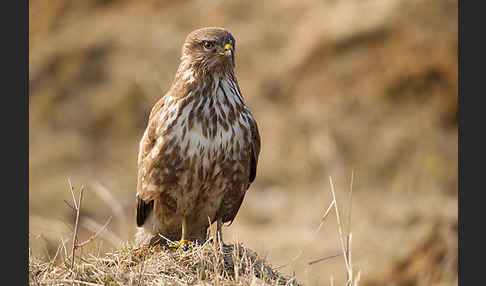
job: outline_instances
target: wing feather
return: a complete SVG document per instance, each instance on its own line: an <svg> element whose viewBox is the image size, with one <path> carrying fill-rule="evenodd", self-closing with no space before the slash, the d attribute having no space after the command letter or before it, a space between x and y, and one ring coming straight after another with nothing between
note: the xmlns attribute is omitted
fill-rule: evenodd
<svg viewBox="0 0 486 286"><path fill-rule="evenodd" d="M229 225L231 225L235 218L243 202L246 191L254 180L256 176L257 167L258 161L258 157L260 153L260 138L257 124L255 120L251 117L250 124L250 129L251 135L250 144L249 177L248 183L246 189L240 190L236 190L236 189L225 194L222 200L221 206L217 216L222 218L223 223L229 222Z"/></svg>
<svg viewBox="0 0 486 286"><path fill-rule="evenodd" d="M249 185L253 182L256 176L257 167L259 154L260 152L260 138L257 124L255 120L251 120L251 135L252 133L250 156L250 168Z"/></svg>
<svg viewBox="0 0 486 286"><path fill-rule="evenodd" d="M149 116L148 124L140 143L138 159L138 180L137 185L136 208L136 221L138 227L142 226L147 218L153 210L154 205L153 196L153 192L148 192L142 187L144 182L150 174L150 169L153 164L147 160L147 156L151 151L157 136L156 132L157 126L162 123L155 119L155 115L159 113L164 106L165 98L164 95L153 107ZM146 169L143 172L142 169Z"/></svg>

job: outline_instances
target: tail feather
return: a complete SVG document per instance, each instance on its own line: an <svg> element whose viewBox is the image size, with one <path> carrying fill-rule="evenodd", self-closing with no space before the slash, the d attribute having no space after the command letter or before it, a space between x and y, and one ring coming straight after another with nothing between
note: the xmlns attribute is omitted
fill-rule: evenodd
<svg viewBox="0 0 486 286"><path fill-rule="evenodd" d="M149 216L153 209L154 205L154 201L152 200L148 202L148 203L143 200L137 196L136 201L137 208L136 209L136 218L137 226L140 227L144 224L148 216Z"/></svg>

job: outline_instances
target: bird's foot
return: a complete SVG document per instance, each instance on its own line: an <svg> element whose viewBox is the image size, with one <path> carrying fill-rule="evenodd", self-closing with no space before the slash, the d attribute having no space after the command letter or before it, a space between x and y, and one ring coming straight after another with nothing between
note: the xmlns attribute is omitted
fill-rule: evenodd
<svg viewBox="0 0 486 286"><path fill-rule="evenodd" d="M190 242L191 241L183 239L181 240L177 243L169 245L170 248L180 248L181 246L185 248Z"/></svg>

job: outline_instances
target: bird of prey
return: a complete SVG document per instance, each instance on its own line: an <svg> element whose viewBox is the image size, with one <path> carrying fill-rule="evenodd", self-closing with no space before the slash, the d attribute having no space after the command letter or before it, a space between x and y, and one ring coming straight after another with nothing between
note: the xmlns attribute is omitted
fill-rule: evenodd
<svg viewBox="0 0 486 286"><path fill-rule="evenodd" d="M153 107L149 117L148 124L139 145L136 203L137 242L146 241L150 244L161 243L161 237L177 242L173 247L179 247L191 241L204 242L209 224L208 220L217 222L218 234L221 238L221 228L224 223L233 221L243 201L246 192L255 178L260 150L260 139L257 124L250 110L245 104L234 70L235 64L235 39L228 30L216 27L206 27L191 32L184 42L179 66L171 86L164 96Z"/></svg>

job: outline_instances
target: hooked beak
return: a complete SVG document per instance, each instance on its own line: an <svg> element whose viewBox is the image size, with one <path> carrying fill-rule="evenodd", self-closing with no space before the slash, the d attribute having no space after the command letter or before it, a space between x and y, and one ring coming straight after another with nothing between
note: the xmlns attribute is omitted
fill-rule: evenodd
<svg viewBox="0 0 486 286"><path fill-rule="evenodd" d="M227 44L224 46L224 50L223 52L219 52L216 54L221 55L228 56L232 56L233 52L233 46L231 44Z"/></svg>

